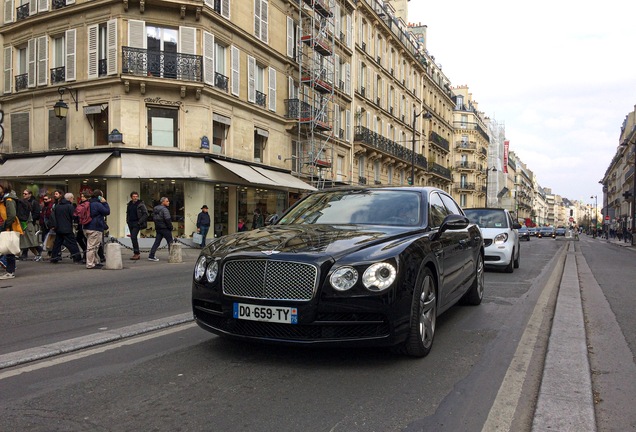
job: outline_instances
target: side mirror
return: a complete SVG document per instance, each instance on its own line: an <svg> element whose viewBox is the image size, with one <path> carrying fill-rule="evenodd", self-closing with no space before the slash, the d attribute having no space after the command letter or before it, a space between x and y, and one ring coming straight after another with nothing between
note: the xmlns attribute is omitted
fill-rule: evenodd
<svg viewBox="0 0 636 432"><path fill-rule="evenodd" d="M446 216L440 227L439 232L440 234L446 231L451 230L459 230L466 229L470 223L469 219L464 216L455 214L451 214Z"/></svg>

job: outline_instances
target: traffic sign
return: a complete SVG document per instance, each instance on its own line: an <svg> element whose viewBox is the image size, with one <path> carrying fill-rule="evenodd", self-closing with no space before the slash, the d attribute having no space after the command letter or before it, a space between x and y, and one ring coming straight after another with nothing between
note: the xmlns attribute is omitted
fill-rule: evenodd
<svg viewBox="0 0 636 432"><path fill-rule="evenodd" d="M574 218L572 217L570 217L569 220L569 222L574 222Z"/></svg>

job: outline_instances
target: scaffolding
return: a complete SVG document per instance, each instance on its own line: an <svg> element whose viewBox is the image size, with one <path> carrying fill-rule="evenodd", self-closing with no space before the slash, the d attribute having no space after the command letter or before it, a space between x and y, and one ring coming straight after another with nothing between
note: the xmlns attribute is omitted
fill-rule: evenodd
<svg viewBox="0 0 636 432"><path fill-rule="evenodd" d="M299 22L299 37L297 49L299 54L298 135L296 154L300 173L308 178L310 183L319 189L324 188L326 182L333 178L334 150L333 146L334 132L334 121L335 45L334 9L336 0L304 0L304 5L300 7Z"/></svg>

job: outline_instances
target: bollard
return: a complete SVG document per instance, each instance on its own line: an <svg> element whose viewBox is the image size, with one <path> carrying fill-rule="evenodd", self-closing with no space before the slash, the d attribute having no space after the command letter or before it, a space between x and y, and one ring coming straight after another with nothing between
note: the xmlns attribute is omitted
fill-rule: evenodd
<svg viewBox="0 0 636 432"><path fill-rule="evenodd" d="M118 270L123 268L122 260L121 247L118 243L110 242L104 245L104 251L106 259L106 262L104 266L105 269L111 269Z"/></svg>
<svg viewBox="0 0 636 432"><path fill-rule="evenodd" d="M180 243L174 242L170 247L169 255L169 259L168 262L171 263L181 263L183 262L182 257L182 247Z"/></svg>

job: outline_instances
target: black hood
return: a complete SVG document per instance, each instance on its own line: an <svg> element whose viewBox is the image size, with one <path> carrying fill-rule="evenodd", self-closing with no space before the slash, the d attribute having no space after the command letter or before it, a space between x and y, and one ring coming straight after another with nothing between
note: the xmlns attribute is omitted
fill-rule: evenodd
<svg viewBox="0 0 636 432"><path fill-rule="evenodd" d="M277 225L246 232L225 236L216 240L207 247L212 255L225 255L244 252L248 253L259 252L266 252L292 254L315 253L335 256L362 248L369 247L381 242L385 242L390 239L397 239L412 234L412 230L407 230L401 227L346 225L306 225Z"/></svg>

